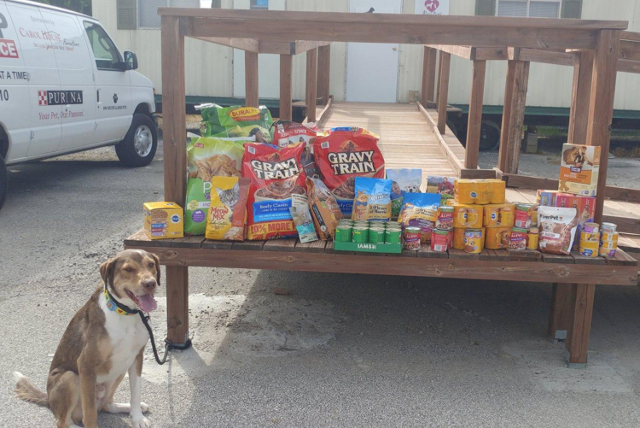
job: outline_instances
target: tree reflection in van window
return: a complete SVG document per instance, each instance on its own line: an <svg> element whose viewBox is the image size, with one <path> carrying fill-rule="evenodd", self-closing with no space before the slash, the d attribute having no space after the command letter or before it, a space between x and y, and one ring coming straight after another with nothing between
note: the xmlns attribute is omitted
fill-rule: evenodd
<svg viewBox="0 0 640 428"><path fill-rule="evenodd" d="M84 24L96 62L97 68L101 70L119 70L118 65L122 60L120 54L115 45L102 27L92 22L85 22Z"/></svg>

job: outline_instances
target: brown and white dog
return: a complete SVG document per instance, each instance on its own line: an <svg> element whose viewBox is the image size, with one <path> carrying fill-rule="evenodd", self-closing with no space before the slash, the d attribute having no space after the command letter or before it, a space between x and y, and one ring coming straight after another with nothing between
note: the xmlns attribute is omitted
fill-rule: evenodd
<svg viewBox="0 0 640 428"><path fill-rule="evenodd" d="M20 373L16 373L16 392L19 399L49 407L57 419L57 428L77 427L81 422L87 428L96 428L98 411L103 411L111 413L130 413L133 428L147 428L151 425L143 415L150 407L141 401L141 376L144 348L150 336L137 311L147 312L157 309L154 293L160 284L160 266L157 256L140 250L127 250L120 253L100 266L100 272L105 284L95 291L87 303L78 311L69 324L57 349L50 367L46 394L39 390ZM131 394L130 404L113 403L114 393L128 371Z"/></svg>

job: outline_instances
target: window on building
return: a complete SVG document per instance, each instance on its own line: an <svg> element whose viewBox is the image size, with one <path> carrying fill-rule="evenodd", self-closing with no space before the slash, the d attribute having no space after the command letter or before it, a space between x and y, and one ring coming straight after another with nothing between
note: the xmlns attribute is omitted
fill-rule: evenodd
<svg viewBox="0 0 640 428"><path fill-rule="evenodd" d="M268 10L269 0L251 0L250 7L250 9L257 10Z"/></svg>
<svg viewBox="0 0 640 428"><path fill-rule="evenodd" d="M526 17L551 18L581 18L582 4L583 0L476 0L476 15L503 16Z"/></svg>
<svg viewBox="0 0 640 428"><path fill-rule="evenodd" d="M97 68L101 70L119 70L118 65L117 64L121 62L121 57L115 45L106 32L101 26L91 22L85 22L84 25L94 56L96 60Z"/></svg>

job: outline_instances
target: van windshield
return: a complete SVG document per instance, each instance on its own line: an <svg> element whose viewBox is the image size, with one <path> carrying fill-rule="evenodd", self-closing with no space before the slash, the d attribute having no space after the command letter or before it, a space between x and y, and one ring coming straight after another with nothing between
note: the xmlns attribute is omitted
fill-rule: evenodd
<svg viewBox="0 0 640 428"><path fill-rule="evenodd" d="M120 54L115 45L102 27L94 23L85 21L84 24L86 32L88 36L93 53L96 60L97 68L101 70L121 70L117 65L122 62Z"/></svg>

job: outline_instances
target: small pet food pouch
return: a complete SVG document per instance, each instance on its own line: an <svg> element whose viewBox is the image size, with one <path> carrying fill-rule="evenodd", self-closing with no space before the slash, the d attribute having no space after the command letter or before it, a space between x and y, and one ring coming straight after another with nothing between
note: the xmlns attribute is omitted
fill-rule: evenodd
<svg viewBox="0 0 640 428"><path fill-rule="evenodd" d="M427 187L426 191L429 193L436 193L441 195L442 205L445 205L445 201L448 199L453 199L455 195L454 184L456 179L455 177L433 176L427 176Z"/></svg>
<svg viewBox="0 0 640 428"><path fill-rule="evenodd" d="M206 104L198 107L200 110L203 123L202 135L209 137L237 138L241 137L248 138L260 143L271 143L271 137L269 130L273 120L270 112L266 106L260 106L259 108L251 107L232 106L224 108L215 104Z"/></svg>
<svg viewBox="0 0 640 428"><path fill-rule="evenodd" d="M404 194L407 193L419 193L422 181L422 169L386 169L386 178L393 181L392 186L391 198L392 206L392 217L397 218L400 212L402 206Z"/></svg>
<svg viewBox="0 0 640 428"><path fill-rule="evenodd" d="M206 229L206 238L213 240L243 241L245 236L246 206L250 183L250 179L235 177L213 177L211 180L211 203L208 211Z"/></svg>
<svg viewBox="0 0 640 428"><path fill-rule="evenodd" d="M309 177L319 177L320 173L315 162L313 151L313 145L317 136L322 133L313 123L305 124L289 121L283 121L279 120L273 124L271 128L272 136L272 141L277 147L282 148L292 144L303 142L306 146L301 161L306 175Z"/></svg>
<svg viewBox="0 0 640 428"><path fill-rule="evenodd" d="M260 240L293 237L298 235L289 209L292 205L293 195L305 195L305 176L301 163L301 158L305 145L300 143L289 146L279 150L269 145L257 143L245 144L245 150L242 162L242 176L251 180L251 184L248 200L248 228L247 239L252 240Z"/></svg>
<svg viewBox="0 0 640 428"><path fill-rule="evenodd" d="M336 227L339 220L343 218L342 213L335 198L324 183L319 179L311 177L307 177L306 182L309 206L315 226L320 238L326 241L334 238Z"/></svg>
<svg viewBox="0 0 640 428"><path fill-rule="evenodd" d="M563 208L540 206L538 210L539 238L539 250L546 253L565 255L569 255L575 238L578 222L578 217L576 208Z"/></svg>
<svg viewBox="0 0 640 428"><path fill-rule="evenodd" d="M309 208L308 199L306 196L294 194L292 197L292 205L290 208L290 212L297 230L299 238L301 243L310 243L318 240L313 221Z"/></svg>
<svg viewBox="0 0 640 428"><path fill-rule="evenodd" d="M250 141L246 139L229 139L200 137L191 139L187 147L188 173L187 193L185 205L184 231L186 235L204 235L206 227L206 218L211 198L211 180L214 176L223 177L240 177L241 163L244 150L243 143Z"/></svg>
<svg viewBox="0 0 640 428"><path fill-rule="evenodd" d="M384 178L384 159L377 143L380 137L362 128L347 128L334 128L322 136L316 139L314 145L314 156L324 182L336 199L344 216L349 217L351 216L355 194L355 177Z"/></svg>
<svg viewBox="0 0 640 428"><path fill-rule="evenodd" d="M354 199L352 217L353 220L377 221L389 221L391 217L391 202L392 180L360 177L356 177L355 182L355 189L356 195Z"/></svg>
<svg viewBox="0 0 640 428"><path fill-rule="evenodd" d="M404 202L398 220L402 224L403 230L407 227L419 227L421 230L421 242L425 243L430 241L432 232L435 227L435 223L437 218L437 211L441 201L441 197L439 194L427 193L407 193L404 197Z"/></svg>

